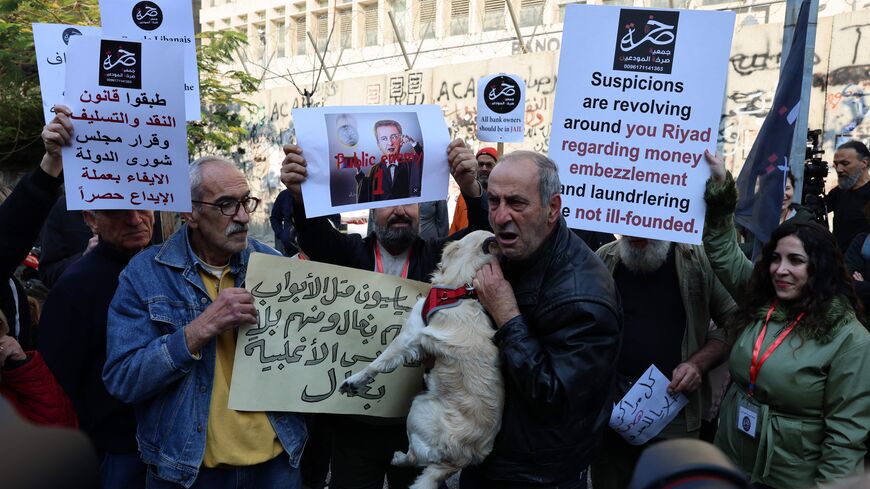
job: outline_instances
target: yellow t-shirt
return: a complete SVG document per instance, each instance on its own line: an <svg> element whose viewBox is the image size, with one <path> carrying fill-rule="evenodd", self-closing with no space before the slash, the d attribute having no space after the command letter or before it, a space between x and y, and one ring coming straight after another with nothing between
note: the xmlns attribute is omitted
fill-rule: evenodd
<svg viewBox="0 0 870 489"><path fill-rule="evenodd" d="M210 403L205 450L203 465L209 468L224 466L249 466L269 461L283 452L283 448L265 412L244 412L228 409L229 391L233 368L237 336L237 331L233 329L220 334L217 339L214 379ZM227 267L219 268L209 267L212 273L200 270L200 276L212 301L216 299L221 288L234 287L234 280Z"/></svg>

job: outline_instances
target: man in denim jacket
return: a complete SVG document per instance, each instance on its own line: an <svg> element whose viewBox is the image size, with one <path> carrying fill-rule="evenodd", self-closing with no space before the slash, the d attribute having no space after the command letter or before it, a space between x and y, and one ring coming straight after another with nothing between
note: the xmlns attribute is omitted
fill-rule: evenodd
<svg viewBox="0 0 870 489"><path fill-rule="evenodd" d="M238 412L227 408L238 325L257 322L252 296L242 288L251 252L277 253L274 249L247 237L248 221L260 200L252 197L246 179L230 161L208 156L190 164L193 211L185 216L186 224L160 247L151 247L133 258L120 277L119 287L110 307L107 334L107 360L102 376L111 395L135 406L138 423L137 438L142 459L148 466L148 488L228 488L240 483L249 487L300 488L299 460L307 435L302 417L288 413Z"/></svg>

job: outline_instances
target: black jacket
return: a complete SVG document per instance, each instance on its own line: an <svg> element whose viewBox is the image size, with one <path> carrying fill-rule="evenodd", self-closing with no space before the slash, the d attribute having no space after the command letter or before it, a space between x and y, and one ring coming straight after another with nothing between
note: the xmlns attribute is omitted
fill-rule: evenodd
<svg viewBox="0 0 870 489"><path fill-rule="evenodd" d="M53 287L63 272L73 263L82 257L82 252L86 249L89 239L94 235L85 222L81 211L71 211L67 210L65 197L60 197L49 214L42 232L42 242L39 269L40 280L48 287Z"/></svg>
<svg viewBox="0 0 870 489"><path fill-rule="evenodd" d="M864 308L863 315L865 319L870 318L870 261L863 256L862 251L865 241L870 233L865 232L855 236L844 255L844 259L845 265L850 276L856 272L862 274L863 280L853 280L855 291Z"/></svg>
<svg viewBox="0 0 870 489"><path fill-rule="evenodd" d="M359 185L358 194L358 201L359 203L407 198L410 196L410 173L408 164L402 163L397 163L394 177L390 177L388 167L385 163L377 163L371 167L367 175L363 177L358 173L358 181Z"/></svg>
<svg viewBox="0 0 870 489"><path fill-rule="evenodd" d="M523 263L503 262L504 275L512 285L521 314L507 322L496 334L494 340L499 349L505 385L505 404L501 427L492 451L479 468L489 480L547 486L577 480L592 460L600 437L607 425L611 410L608 404L621 339L622 313L614 282L603 263L566 225L560 217L559 224L534 255Z"/></svg>
<svg viewBox="0 0 870 489"><path fill-rule="evenodd" d="M297 238L302 250L311 260L326 263L358 269L372 271L376 270L374 254L375 240L372 234L364 238L355 234L344 234L336 230L329 222L327 217L306 219L304 206L294 203L294 225L297 231ZM447 241L459 239L476 228L470 227L445 238L424 240L419 238L411 246L407 279L428 282L437 265L440 261L443 247ZM478 222L486 220L486 215L479 206L473 210L469 206L469 216L476 211Z"/></svg>
<svg viewBox="0 0 870 489"><path fill-rule="evenodd" d="M40 167L24 176L6 200L0 206L0 280L0 307L14 330L16 311L21 325L21 332L18 336L12 332L11 336L16 337L24 350L35 349L35 333L30 326L31 320L25 291L13 276L15 269L24 260L36 241L43 224L57 198L57 192L62 180L48 175ZM9 283L12 278L16 291L15 295ZM14 300L16 293L18 301Z"/></svg>
<svg viewBox="0 0 870 489"><path fill-rule="evenodd" d="M118 285L119 275L132 257L101 242L90 252L67 268L47 298L40 324L39 350L49 368L72 401L80 422L80 428L89 435L98 450L116 453L136 453L136 422L133 408L110 396L102 380L102 372L106 359L106 330L108 309Z"/></svg>
<svg viewBox="0 0 870 489"><path fill-rule="evenodd" d="M278 194L272 208L269 220L275 236L276 248L279 242L284 249L278 249L286 256L294 256L298 251L296 244L296 231L293 226L292 221L292 210L294 198L290 191L286 189Z"/></svg>
<svg viewBox="0 0 870 489"><path fill-rule="evenodd" d="M828 211L833 213L832 233L835 237L841 252L845 252L856 235L870 231L870 225L864 212L870 204L870 183L856 189L850 190L843 190L838 187L833 188L825 197L825 201Z"/></svg>

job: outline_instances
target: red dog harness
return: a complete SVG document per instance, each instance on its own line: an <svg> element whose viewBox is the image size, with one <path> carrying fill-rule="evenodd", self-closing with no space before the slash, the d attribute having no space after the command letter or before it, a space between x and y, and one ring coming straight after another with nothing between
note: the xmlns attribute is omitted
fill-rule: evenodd
<svg viewBox="0 0 870 489"><path fill-rule="evenodd" d="M439 287L432 287L429 292L425 302L421 313L424 324L428 325L431 315L440 310L457 306L460 300L468 298L476 298L477 295L473 287L469 283L455 289L450 289Z"/></svg>

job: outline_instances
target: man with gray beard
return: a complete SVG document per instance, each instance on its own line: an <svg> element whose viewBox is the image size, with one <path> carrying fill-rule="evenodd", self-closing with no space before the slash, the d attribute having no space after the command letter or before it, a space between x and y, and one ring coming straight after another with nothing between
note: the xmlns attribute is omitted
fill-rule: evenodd
<svg viewBox="0 0 870 489"><path fill-rule="evenodd" d="M311 260L392 275L424 282L428 282L440 259L444 243L467 234L471 229L443 238L423 240L420 236L419 205L411 204L379 208L372 211L372 231L366 237L338 232L324 217L306 218L300 182L307 178L306 163L300 146L288 145L283 148L286 155L282 165L282 180L294 196L293 220L300 248ZM392 466L390 462L395 451L407 451L408 445L405 418L384 418L350 415L330 415L328 423L331 431L331 472L330 489L382 489L386 476L390 489L407 488L418 475L418 469ZM454 142L448 148L448 158L455 178L465 193L469 193L472 186L477 190L477 183L473 178L474 161L469 150L460 143ZM483 209L475 208L480 215L481 223L486 219Z"/></svg>
<svg viewBox="0 0 870 489"><path fill-rule="evenodd" d="M621 398L632 384L653 364L664 374L671 376L670 392L683 392L689 399L689 404L651 443L664 439L699 436L703 408L709 405L710 393L708 388L700 389L706 373L726 359L729 349L723 329L728 317L737 312L736 304L714 275L702 247L649 239L624 236L620 239L602 246L597 252L612 274L621 296L624 315L623 341L617 364L617 397ZM592 480L594 489L623 489L628 486L636 462L646 445L632 446L611 429L606 429L599 460L592 465ZM709 332L710 318L720 327Z"/></svg>
<svg viewBox="0 0 870 489"><path fill-rule="evenodd" d="M865 218L864 210L870 202L870 185L866 185L870 180L868 169L870 162L870 151L862 142L852 140L845 143L837 148L833 160L833 166L838 175L838 186L830 191L825 198L828 211L833 213L833 233L842 252L845 253L854 237L858 234L870 231L870 222Z"/></svg>

